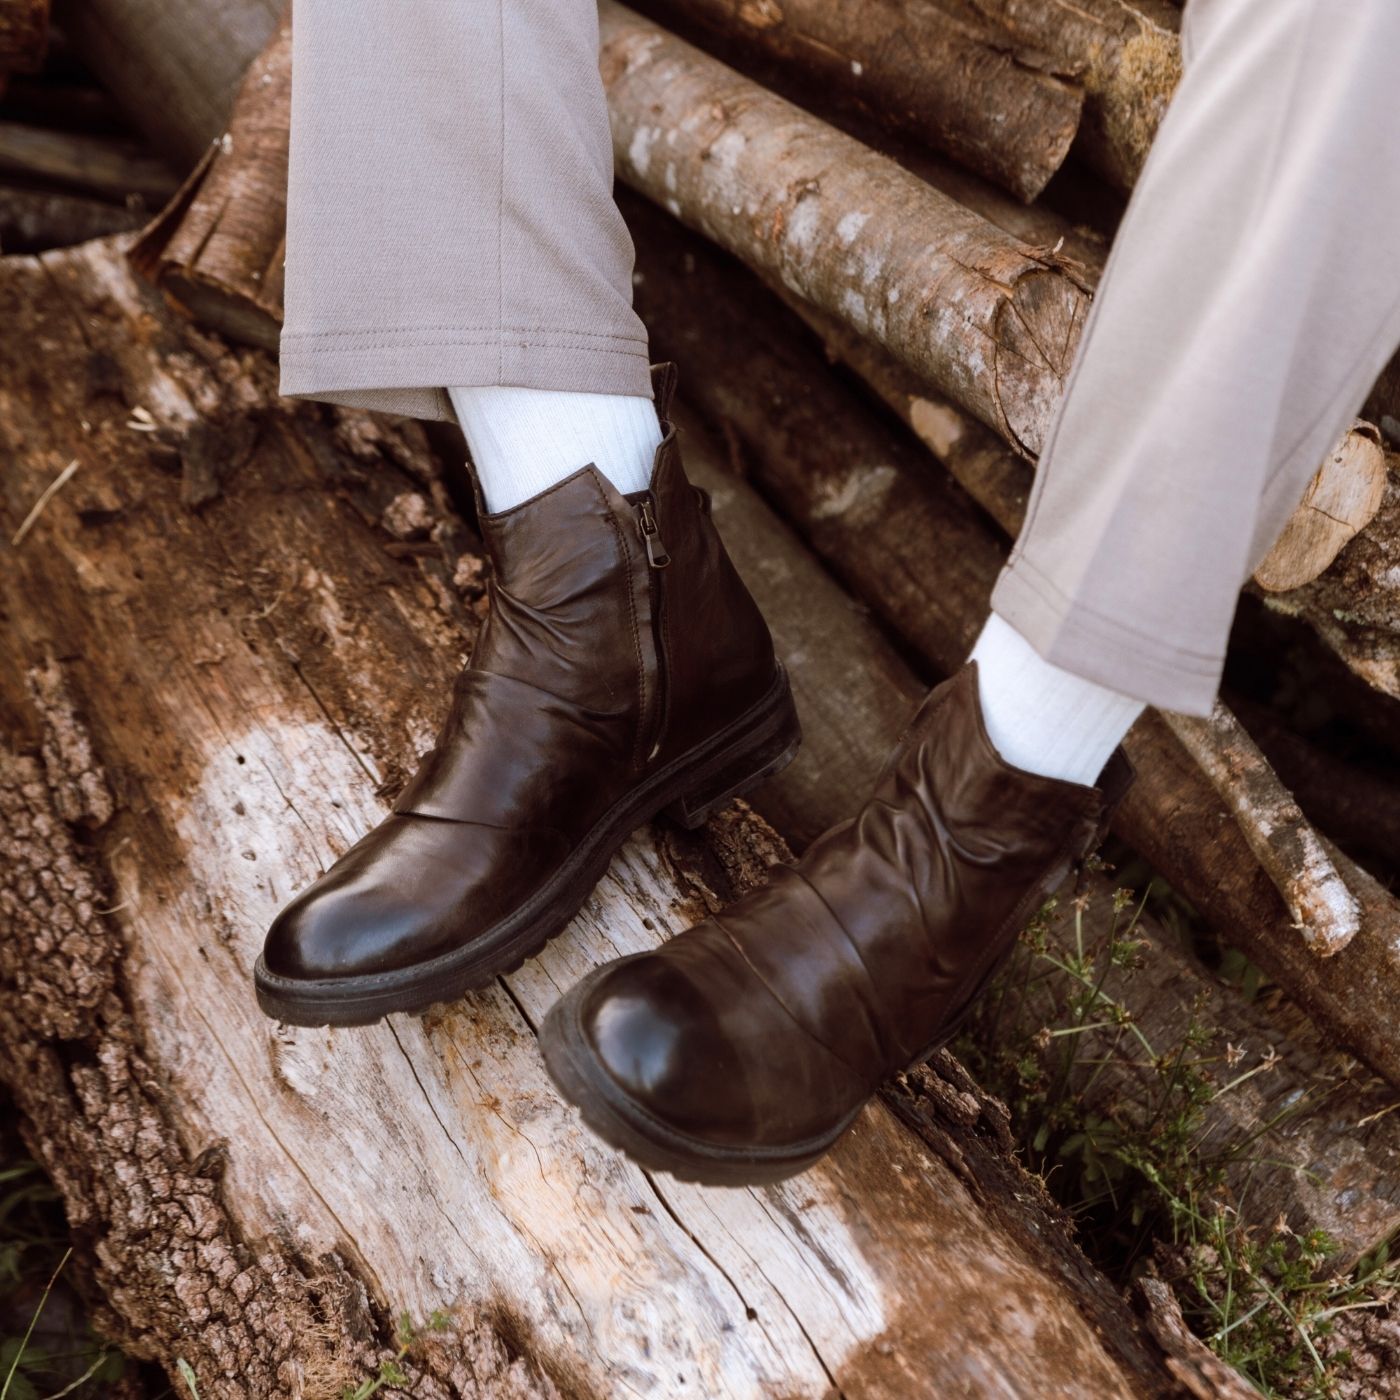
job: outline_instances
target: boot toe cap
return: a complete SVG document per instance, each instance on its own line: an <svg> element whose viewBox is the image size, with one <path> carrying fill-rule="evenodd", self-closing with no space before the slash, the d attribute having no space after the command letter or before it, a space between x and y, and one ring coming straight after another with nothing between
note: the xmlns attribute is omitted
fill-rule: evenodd
<svg viewBox="0 0 1400 1400"><path fill-rule="evenodd" d="M752 1138L754 1126L748 1090L749 1075L738 1047L704 990L663 956L651 955L625 962L613 969L592 988L579 1013L583 1035L595 1060L627 1098L656 1120L681 1133L716 1142L742 1142Z"/></svg>
<svg viewBox="0 0 1400 1400"><path fill-rule="evenodd" d="M512 913L561 858L562 842L553 833L512 832L412 815L394 814L372 830L278 914L267 933L262 963L271 976L300 980L322 980L374 974L417 965L472 942Z"/></svg>
<svg viewBox="0 0 1400 1400"><path fill-rule="evenodd" d="M323 878L296 898L279 913L269 929L263 949L263 966L276 977L299 980L333 979L384 971L404 960L394 954L413 942L413 935L421 932L423 912L392 898L389 891L356 891Z"/></svg>

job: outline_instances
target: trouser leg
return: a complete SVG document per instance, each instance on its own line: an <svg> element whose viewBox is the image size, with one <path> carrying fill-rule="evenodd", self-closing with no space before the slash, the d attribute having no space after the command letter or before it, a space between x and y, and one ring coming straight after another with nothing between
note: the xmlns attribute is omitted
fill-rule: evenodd
<svg viewBox="0 0 1400 1400"><path fill-rule="evenodd" d="M293 23L293 79L282 369L283 393L433 418L453 417L443 386L501 385L650 396L646 332L631 306L632 244L612 197L612 150L598 60L596 0L296 0Z"/></svg>
<svg viewBox="0 0 1400 1400"><path fill-rule="evenodd" d="M993 607L1057 666L1164 708L1205 714L1216 691L1238 590L1278 535L1328 449L1347 426L1400 337L1400 104L1394 99L1394 56L1400 49L1400 5L1394 0L1191 0L1186 13L1186 72L1126 214L1078 352L1060 415L1043 455L1025 526L992 598Z"/></svg>

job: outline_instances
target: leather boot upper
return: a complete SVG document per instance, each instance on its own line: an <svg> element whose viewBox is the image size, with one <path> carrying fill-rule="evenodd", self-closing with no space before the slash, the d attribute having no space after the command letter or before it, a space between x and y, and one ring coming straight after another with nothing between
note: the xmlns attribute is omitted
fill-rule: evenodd
<svg viewBox="0 0 1400 1400"><path fill-rule="evenodd" d="M724 728L770 691L777 668L767 627L730 561L709 516L707 497L685 477L674 427L665 418L675 381L673 365L653 371L664 437L657 450L650 492L624 498L592 464L510 511L479 517L493 569L488 617L454 689L450 710L433 747L387 817L281 912L268 935L263 961L282 977L325 978L378 972L418 963L462 945L522 905L619 798L654 769Z"/></svg>
<svg viewBox="0 0 1400 1400"><path fill-rule="evenodd" d="M890 1073L908 1066L947 1036L1036 909L1101 838L1110 807L1131 780L1126 759L1116 753L1097 789L1032 774L1006 765L987 738L978 701L974 663L929 695L860 814L821 837L796 865L775 867L767 884L656 950L606 967L583 991L578 1017L587 1043L610 1077L634 1104L668 1128L716 1146L791 1148L830 1135Z"/></svg>

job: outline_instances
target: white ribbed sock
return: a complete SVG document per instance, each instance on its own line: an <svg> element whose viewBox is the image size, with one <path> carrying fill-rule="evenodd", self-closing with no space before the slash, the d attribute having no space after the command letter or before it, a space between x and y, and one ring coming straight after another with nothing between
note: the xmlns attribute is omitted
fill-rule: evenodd
<svg viewBox="0 0 1400 1400"><path fill-rule="evenodd" d="M992 613L972 649L971 658L978 663L978 687L988 735L1003 758L1012 765L1042 775L1093 785L1114 749L1145 707L1142 702L1087 680L1043 660L1032 646L1007 621Z"/></svg>
<svg viewBox="0 0 1400 1400"><path fill-rule="evenodd" d="M647 489L661 432L654 402L647 397L492 386L478 387L449 387L447 392L465 434L488 513L498 513L526 501L592 461L622 495Z"/></svg>

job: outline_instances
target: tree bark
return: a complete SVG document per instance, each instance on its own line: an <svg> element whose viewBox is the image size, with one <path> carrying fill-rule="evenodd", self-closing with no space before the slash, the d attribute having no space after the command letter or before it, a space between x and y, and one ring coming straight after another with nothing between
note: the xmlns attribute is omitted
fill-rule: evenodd
<svg viewBox="0 0 1400 1400"><path fill-rule="evenodd" d="M936 675L959 665L985 618L990 591L1005 552L961 490L929 468L916 446L870 415L857 395L825 371L823 357L794 326L791 315L712 251L628 205L639 247L639 300L659 351L682 361L694 402L713 421L726 421L745 448L751 474L835 572ZM1116 817L1115 828L1230 941L1270 973L1333 1036L1394 1083L1400 1083L1400 1026L1372 1013L1376 1004L1400 992L1400 905L1346 857L1329 852L1361 909L1360 931L1338 955L1320 961L1299 938L1285 905L1221 798L1158 715L1148 712L1126 740L1139 777Z"/></svg>
<svg viewBox="0 0 1400 1400"><path fill-rule="evenodd" d="M782 845L739 807L699 839L643 832L629 845L569 933L499 986L429 1015L347 1033L276 1028L256 1012L247 971L272 911L381 813L434 733L439 705L481 608L481 561L412 425L277 399L271 358L230 349L166 310L129 277L119 243L0 263L0 299L13 330L0 383L5 533L10 536L68 461L80 464L30 525L0 583L5 618L0 700L10 738L8 803L32 850L6 863L5 1074L88 1242L123 1342L170 1367L183 1355L206 1396L336 1394L385 1354L392 1316L445 1310L452 1323L411 1350L420 1394L614 1395L619 1385L714 1394L907 1394L909 1381L974 1394L1157 1395L1172 1387L1118 1298L1035 1216L1022 1226L1039 1255L981 1211L975 1190L877 1105L821 1168L771 1191L710 1192L648 1177L593 1142L551 1092L531 1029L560 989L599 959L652 944L760 873ZM965 1124L944 1125L974 1164L985 1151ZM92 883L71 873L76 828ZM32 374L33 345L64 373Z"/></svg>
<svg viewBox="0 0 1400 1400"><path fill-rule="evenodd" d="M835 0L651 0L642 7L666 20L681 19L736 62L754 56L785 65L804 91L825 105L834 100L856 106L887 128L907 132L1030 201L1058 168L1074 134L1090 163L1120 190L1131 191L1180 75L1179 13L1164 0L914 0L890 0L862 9L858 22Z"/></svg>
<svg viewBox="0 0 1400 1400"><path fill-rule="evenodd" d="M0 0L0 74L37 71L42 63L48 36L49 0Z"/></svg>
<svg viewBox="0 0 1400 1400"><path fill-rule="evenodd" d="M1394 762L1339 757L1288 726L1273 709L1233 693L1227 699L1284 784L1295 795L1320 829L1381 878L1391 882L1400 871L1400 777Z"/></svg>
<svg viewBox="0 0 1400 1400"><path fill-rule="evenodd" d="M610 0L601 2L602 69L613 121L614 150L619 176L686 222L817 305L846 319L1022 449L1037 452L1062 386L1085 311L1088 295L1070 274L874 152Z"/></svg>
<svg viewBox="0 0 1400 1400"><path fill-rule="evenodd" d="M879 121L906 132L1006 188L1023 201L1032 201L1062 164L1079 127L1083 91L1009 46L1005 33L953 13L935 0L874 0L855 9L825 0L657 0L643 8L667 22L679 21L730 48L742 48L791 66L805 85L858 107Z"/></svg>
<svg viewBox="0 0 1400 1400"><path fill-rule="evenodd" d="M994 0L940 0L954 13L965 13L1002 30L1014 44L1048 55L1052 68L1084 86L1085 100L1082 145L1092 165L1121 190L1130 190L1138 177L1155 133L1181 75L1180 13L1163 0Z"/></svg>

